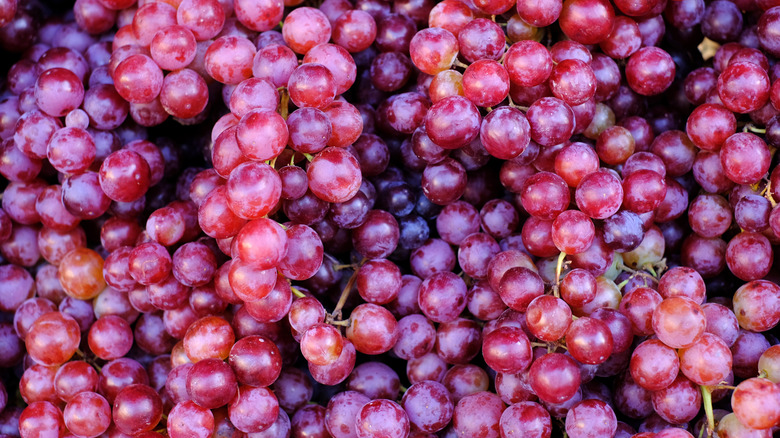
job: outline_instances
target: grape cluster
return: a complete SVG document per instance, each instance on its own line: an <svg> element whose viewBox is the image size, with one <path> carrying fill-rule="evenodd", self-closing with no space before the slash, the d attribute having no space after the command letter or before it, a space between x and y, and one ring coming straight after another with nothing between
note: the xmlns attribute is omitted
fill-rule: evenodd
<svg viewBox="0 0 780 438"><path fill-rule="evenodd" d="M780 426L780 342L773 332L780 321L780 279L773 255L780 242L780 62L780 3L773 0L197 0L76 0L74 4L33 0L0 0L0 145L0 437L337 438L599 438L770 437Z"/></svg>

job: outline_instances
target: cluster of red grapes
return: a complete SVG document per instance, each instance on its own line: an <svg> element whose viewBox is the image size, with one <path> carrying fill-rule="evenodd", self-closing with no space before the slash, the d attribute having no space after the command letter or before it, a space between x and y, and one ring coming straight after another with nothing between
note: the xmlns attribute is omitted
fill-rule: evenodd
<svg viewBox="0 0 780 438"><path fill-rule="evenodd" d="M780 342L772 332L780 321L780 276L772 253L780 243L780 63L780 0L762 0L137 0L75 0L75 4L26 0L0 0L0 131L0 438L162 438L548 438L565 434L571 438L769 438L780 426Z"/></svg>

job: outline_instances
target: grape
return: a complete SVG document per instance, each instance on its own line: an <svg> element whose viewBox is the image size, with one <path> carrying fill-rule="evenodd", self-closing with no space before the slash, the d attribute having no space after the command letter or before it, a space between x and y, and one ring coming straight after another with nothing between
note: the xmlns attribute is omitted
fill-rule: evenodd
<svg viewBox="0 0 780 438"><path fill-rule="evenodd" d="M504 33L496 23L490 20L483 18L477 18L467 23L461 28L452 29L449 24L441 27L451 31L458 39L458 45L460 52L465 59L471 63L475 63L480 60L499 60L505 51L505 38Z"/></svg>
<svg viewBox="0 0 780 438"><path fill-rule="evenodd" d="M381 436L402 438L408 435L410 428L409 419L403 409L396 403L390 400L381 399L374 400L366 404L359 410L355 419L355 432L357 437L361 438L373 436L377 434L381 434Z"/></svg>
<svg viewBox="0 0 780 438"><path fill-rule="evenodd" d="M465 168L456 160L450 158L446 158L440 162L427 166L423 172L423 178L421 182L424 196L436 205L446 205L455 201L463 195L466 189L467 179Z"/></svg>
<svg viewBox="0 0 780 438"><path fill-rule="evenodd" d="M422 381L414 384L407 390L402 398L401 403L409 419L409 422L416 428L423 431L432 433L437 432L445 427L450 420L452 416L454 408L449 392L442 384L432 381Z"/></svg>
<svg viewBox="0 0 780 438"><path fill-rule="evenodd" d="M479 133L480 123L480 116L474 104L465 97L457 96L450 96L439 101L430 108L425 118L425 125L426 133L435 144L446 149L456 149L464 146L476 138Z"/></svg>
<svg viewBox="0 0 780 438"><path fill-rule="evenodd" d="M390 350L397 341L398 336L397 327L397 322L390 312L383 308L375 304L365 303L355 308L350 316L351 323L348 327L346 333L347 338L355 345L355 349L366 354L378 354Z"/></svg>
<svg viewBox="0 0 780 438"><path fill-rule="evenodd" d="M426 74L433 75L449 68L455 60L458 53L459 47L456 37L450 31L437 27L433 27L417 32L410 42L409 49L412 61L416 67Z"/></svg>
<svg viewBox="0 0 780 438"><path fill-rule="evenodd" d="M100 435L108 429L111 422L110 407L105 398L94 392L85 391L74 396L67 404L63 412L63 417L65 425L71 433L92 437Z"/></svg>
<svg viewBox="0 0 780 438"><path fill-rule="evenodd" d="M533 362L529 371L530 386L542 401L549 403L560 403L570 399L576 394L580 384L581 378L577 364L571 357L560 353L550 353L537 359Z"/></svg>
<svg viewBox="0 0 780 438"><path fill-rule="evenodd" d="M151 178L150 167L145 159L138 152L126 149L111 153L103 162L100 167L99 178L101 188L108 197L115 201L122 202L131 202L137 200L147 191L151 184Z"/></svg>
<svg viewBox="0 0 780 438"><path fill-rule="evenodd" d="M356 53L368 48L378 35L378 25L373 17L367 12L360 10L348 10L339 15L335 14L335 20L329 19L332 26L332 38L335 43L352 53ZM321 12L324 9L320 7Z"/></svg>
<svg viewBox="0 0 780 438"><path fill-rule="evenodd" d="M64 433L65 429L65 425L62 414L58 407L51 403L46 401L39 401L30 404L21 413L18 418L18 433L22 436L29 437L38 436L59 435Z"/></svg>
<svg viewBox="0 0 780 438"><path fill-rule="evenodd" d="M326 148L317 155L308 166L307 173L310 190L321 199L334 203L343 202L353 197L359 189L361 181L360 169L358 161L353 155L341 148Z"/></svg>
<svg viewBox="0 0 780 438"><path fill-rule="evenodd" d="M582 363L589 364L599 364L604 362L612 353L614 346L614 340L607 324L598 319L586 317L581 317L571 323L566 333L566 342L569 349L569 353L577 360Z"/></svg>
<svg viewBox="0 0 780 438"><path fill-rule="evenodd" d="M308 366L310 372L315 381L327 385L334 385L346 380L355 365L356 355L356 348L348 337L342 341L344 344L340 356L332 363L328 365L322 366L317 365L310 362Z"/></svg>
<svg viewBox="0 0 780 438"><path fill-rule="evenodd" d="M613 436L617 428L617 420L613 411L607 404L599 400L590 399L582 401L571 408L566 415L565 426L567 434L573 438L584 437Z"/></svg>
<svg viewBox="0 0 780 438"><path fill-rule="evenodd" d="M394 370L387 365L377 362L366 362L354 368L347 381L347 389L359 392L372 399L396 399L400 391L400 381L398 376Z"/></svg>
<svg viewBox="0 0 780 438"><path fill-rule="evenodd" d="M228 357L230 349L234 343L235 337L233 330L229 324L224 319L217 316L206 316L191 324L186 333L184 340L184 346L187 356L191 361L196 362L203 359L212 358L224 359Z"/></svg>
<svg viewBox="0 0 780 438"><path fill-rule="evenodd" d="M747 281L755 280L763 277L769 272L773 259L773 254L767 238L761 234L745 231L735 235L729 243L725 251L725 261L732 273L741 279Z"/></svg>
<svg viewBox="0 0 780 438"><path fill-rule="evenodd" d="M57 370L55 368L37 364L27 368L20 379L19 386L20 394L25 403L31 404L38 401L58 402L58 396L56 389L55 382Z"/></svg>
<svg viewBox="0 0 780 438"><path fill-rule="evenodd" d="M191 401L185 401L175 405L168 415L167 424L167 430L170 437L209 437L214 430L214 416L212 412L197 405Z"/></svg>
<svg viewBox="0 0 780 438"><path fill-rule="evenodd" d="M752 184L758 181L768 170L768 150L766 144L756 135L749 133L739 133L731 136L724 141L719 155L725 176L732 181L738 184Z"/></svg>
<svg viewBox="0 0 780 438"><path fill-rule="evenodd" d="M576 59L565 59L560 61L553 68L550 74L549 81L549 85L551 90L554 95L571 106L579 105L584 103L595 95L596 89L596 78L589 66L583 61Z"/></svg>
<svg viewBox="0 0 780 438"><path fill-rule="evenodd" d="M670 55L663 50L655 47L645 47L640 49L631 56L626 66L626 78L631 89L641 95L648 96L659 94L668 88L672 83L676 69L673 61Z"/></svg>
<svg viewBox="0 0 780 438"><path fill-rule="evenodd" d="M727 344L720 338L713 334L705 333L694 345L680 351L680 369L684 375L696 384L712 386L726 380L727 376L730 371L732 362L731 352L728 348Z"/></svg>
<svg viewBox="0 0 780 438"><path fill-rule="evenodd" d="M765 70L753 63L743 61L729 64L718 77L717 92L724 106L729 110L740 113L745 113L757 110L767 102L769 95L769 82ZM750 83L751 87L745 88L746 83Z"/></svg>
<svg viewBox="0 0 780 438"><path fill-rule="evenodd" d="M541 438L550 436L552 431L551 419L549 414L540 404L530 401L524 401L510 406L502 413L499 424L501 436L512 437L518 437L522 436L526 437Z"/></svg>
<svg viewBox="0 0 780 438"><path fill-rule="evenodd" d="M456 405L453 416L453 425L458 434L465 434L476 437L491 437L498 436L499 432L499 421L504 409L504 405L496 395L485 392L480 392L462 398Z"/></svg>
<svg viewBox="0 0 780 438"><path fill-rule="evenodd" d="M463 318L459 318L454 321L440 324L437 331L437 337L435 347L436 353L449 363L459 364L463 364L467 363L476 357L479 352L481 344L481 334L478 326L476 322Z"/></svg>
<svg viewBox="0 0 780 438"><path fill-rule="evenodd" d="M530 363L531 349L526 337L522 330L513 327L500 327L484 337L483 344L483 354L491 368L501 372L514 374L526 368ZM502 363L505 356L510 356L509 363ZM513 353L506 353L510 349L518 350Z"/></svg>
<svg viewBox="0 0 780 438"><path fill-rule="evenodd" d="M489 378L486 372L481 368L470 364L468 365L456 365L445 372L442 370L441 376L433 375L433 380L440 381L447 388L454 403L456 403L465 396L487 390L489 383ZM435 368L429 371L437 371Z"/></svg>
<svg viewBox="0 0 780 438"><path fill-rule="evenodd" d="M28 353L36 362L50 366L60 365L68 360L76 351L81 338L78 324L75 319L60 312L55 311L41 315L29 329L25 341Z"/></svg>
<svg viewBox="0 0 780 438"><path fill-rule="evenodd" d="M465 97L470 100L477 106L486 107L495 106L505 99L509 92L509 76L505 68L495 61L487 60L482 59L475 62L468 67L463 74L463 88Z"/></svg>
<svg viewBox="0 0 780 438"><path fill-rule="evenodd" d="M256 78L250 78L240 82L235 88L231 94L228 104L232 112L236 117L240 118L247 114L251 110L260 108L264 109L275 110L279 104L279 94L272 84L267 80Z"/></svg>
<svg viewBox="0 0 780 438"><path fill-rule="evenodd" d="M613 27L608 37L600 43L600 48L608 55L613 58L618 59L626 58L638 50L642 42L641 33L637 22L627 17L619 17L618 15L613 23Z"/></svg>
<svg viewBox="0 0 780 438"><path fill-rule="evenodd" d="M336 438L343 438L355 435L355 420L361 407L371 400L357 391L345 391L337 394L329 400L325 414L325 425L329 433Z"/></svg>
<svg viewBox="0 0 780 438"><path fill-rule="evenodd" d="M88 343L91 351L97 356L105 360L111 360L120 358L127 354L132 346L132 332L129 323L121 317L116 315L106 315L97 319L90 328L88 336Z"/></svg>
<svg viewBox="0 0 780 438"><path fill-rule="evenodd" d="M529 132L530 128L528 121L521 111L510 107L502 107L493 111L483 119L480 129L480 140L487 151L493 156L497 158L509 160L523 153L530 141L530 136Z"/></svg>
<svg viewBox="0 0 780 438"><path fill-rule="evenodd" d="M531 128L531 139L542 146L551 146L562 143L567 140L573 135L575 128L575 115L572 109L566 102L554 97L542 97L533 103L526 114Z"/></svg>
<svg viewBox="0 0 780 438"><path fill-rule="evenodd" d="M571 39L582 44L595 44L604 40L611 32L615 15L612 7L609 2L586 0L566 0L560 13L559 23L563 32Z"/></svg>
<svg viewBox="0 0 780 438"><path fill-rule="evenodd" d="M149 386L142 384L132 384L121 389L114 400L112 413L115 426L123 433L135 434L152 430L160 420L162 415L162 403L158 394Z"/></svg>
<svg viewBox="0 0 780 438"><path fill-rule="evenodd" d="M208 409L215 409L224 406L230 402L236 394L238 387L235 376L231 367L220 359L212 358L207 358L196 363L190 368L186 378L186 387L187 395L199 406Z"/></svg>
<svg viewBox="0 0 780 438"><path fill-rule="evenodd" d="M575 254L583 252L591 246L595 233L595 228L590 218L580 211L574 210L567 210L558 215L553 222L551 231L553 242L559 250L568 254Z"/></svg>
<svg viewBox="0 0 780 438"><path fill-rule="evenodd" d="M328 365L334 363L339 357L343 348L343 344L341 335L335 327L325 324L319 323L313 325L306 330L301 338L301 351L304 357L311 363L318 365Z"/></svg>
<svg viewBox="0 0 780 438"><path fill-rule="evenodd" d="M663 389L653 392L651 396L654 410L666 421L673 424L679 424L693 420L701 407L701 395L700 390L696 385L681 374L669 385Z"/></svg>
<svg viewBox="0 0 780 438"><path fill-rule="evenodd" d="M757 430L748 428L742 424L734 413L730 413L721 418L719 422L718 422L716 430L719 436L729 437L734 436L753 436L757 437L770 436L768 430Z"/></svg>
<svg viewBox="0 0 780 438"><path fill-rule="evenodd" d="M288 80L288 92L293 103L300 107L312 107L320 109L324 109L334 102L337 89L334 77L328 68L321 64L313 63L301 65L293 71Z"/></svg>
<svg viewBox="0 0 780 438"><path fill-rule="evenodd" d="M632 418L644 418L653 413L650 392L640 386L633 381L630 373L626 373L619 380L614 392L615 407L622 413Z"/></svg>
<svg viewBox="0 0 780 438"><path fill-rule="evenodd" d="M765 280L755 280L749 282L738 288L734 295L733 300L734 312L741 327L750 330L759 332L768 330L774 327L780 320L780 313L778 313L778 288L776 284Z"/></svg>
<svg viewBox="0 0 780 438"><path fill-rule="evenodd" d="M253 161L263 161L278 156L287 142L289 135L287 126L283 118L278 114L271 110L259 108L251 111L244 115L240 120L235 133L238 146L242 154ZM263 138L267 141L259 142L258 138Z"/></svg>
<svg viewBox="0 0 780 438"><path fill-rule="evenodd" d="M577 205L582 212L594 219L604 219L616 213L622 204L623 190L619 180L617 177L605 170L599 170L585 176L580 182L575 192L575 198Z"/></svg>
<svg viewBox="0 0 780 438"><path fill-rule="evenodd" d="M656 391L665 388L673 382L678 373L679 367L679 359L673 349L654 339L643 342L636 348L632 354L629 367L632 379L640 386L650 391Z"/></svg>
<svg viewBox="0 0 780 438"><path fill-rule="evenodd" d="M276 397L273 392L264 387L260 387L240 386L235 396L228 406L229 417L232 424L239 430L246 433L251 433L260 432L270 427L276 420L279 414L279 405Z"/></svg>

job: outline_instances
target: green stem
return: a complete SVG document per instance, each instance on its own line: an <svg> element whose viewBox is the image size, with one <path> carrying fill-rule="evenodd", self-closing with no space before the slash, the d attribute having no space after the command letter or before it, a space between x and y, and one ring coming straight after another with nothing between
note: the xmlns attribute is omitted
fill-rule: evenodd
<svg viewBox="0 0 780 438"><path fill-rule="evenodd" d="M556 276L555 280L557 285L560 281L560 278L562 270L566 255L568 255L563 251L559 254L556 267Z"/></svg>
<svg viewBox="0 0 780 438"><path fill-rule="evenodd" d="M555 282L552 287L553 296L560 299L560 293L559 288L561 275L563 267L565 261L566 253L562 251L559 255L557 261L556 269Z"/></svg>
<svg viewBox="0 0 780 438"><path fill-rule="evenodd" d="M291 286L292 294L298 298L302 298L306 296L304 293L303 293L297 288L293 286Z"/></svg>
<svg viewBox="0 0 780 438"><path fill-rule="evenodd" d="M747 123L743 128L743 132L747 132L749 131L756 134L764 134L766 133L766 129L757 127L751 123Z"/></svg>
<svg viewBox="0 0 780 438"><path fill-rule="evenodd" d="M641 276L645 278L649 278L657 283L658 279L646 272L640 270L636 270L631 268L627 266L621 261L619 261L616 267L619 271L624 271L629 273L633 276Z"/></svg>
<svg viewBox="0 0 780 438"><path fill-rule="evenodd" d="M287 120L289 113L289 101L290 97L288 92L286 88L281 91L280 114L283 119Z"/></svg>
<svg viewBox="0 0 780 438"><path fill-rule="evenodd" d="M466 69L467 67L468 69L468 65L456 59L455 60L453 63L453 66Z"/></svg>
<svg viewBox="0 0 780 438"><path fill-rule="evenodd" d="M700 387L702 395L702 402L704 406L705 413L707 420L707 436L711 437L714 431L715 427L715 421L713 412L711 390L707 386L701 385Z"/></svg>
<svg viewBox="0 0 780 438"><path fill-rule="evenodd" d="M341 321L341 309L344 307L357 279L357 275L360 270L356 268L351 276L348 281L344 289L341 294L336 306L331 314L329 319L332 321ZM359 264L358 268L364 264L367 259L364 258Z"/></svg>
<svg viewBox="0 0 780 438"><path fill-rule="evenodd" d="M762 193L763 196L769 201L772 208L776 207L778 205L776 201L774 200L771 189L771 181L768 181Z"/></svg>

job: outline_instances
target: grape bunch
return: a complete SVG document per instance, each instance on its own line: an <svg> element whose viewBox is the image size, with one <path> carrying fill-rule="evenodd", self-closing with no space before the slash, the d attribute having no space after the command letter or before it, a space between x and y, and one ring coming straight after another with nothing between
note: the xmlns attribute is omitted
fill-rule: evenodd
<svg viewBox="0 0 780 438"><path fill-rule="evenodd" d="M80 0L67 2L0 0L0 283L0 438L162 438L551 438L770 437L780 429L780 271L773 256L780 243L780 3L773 0Z"/></svg>

